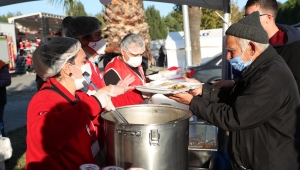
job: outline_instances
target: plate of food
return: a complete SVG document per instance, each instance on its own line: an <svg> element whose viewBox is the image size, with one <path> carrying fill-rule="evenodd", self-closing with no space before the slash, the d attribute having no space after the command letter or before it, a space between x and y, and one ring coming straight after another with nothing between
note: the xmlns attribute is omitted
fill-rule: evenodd
<svg viewBox="0 0 300 170"><path fill-rule="evenodd" d="M137 86L136 89L142 92L152 93L161 94L174 94L182 92L185 92L191 89L199 88L201 85L201 83L197 84L193 83L182 82L172 81L154 81L149 83L148 83L143 86Z"/></svg>

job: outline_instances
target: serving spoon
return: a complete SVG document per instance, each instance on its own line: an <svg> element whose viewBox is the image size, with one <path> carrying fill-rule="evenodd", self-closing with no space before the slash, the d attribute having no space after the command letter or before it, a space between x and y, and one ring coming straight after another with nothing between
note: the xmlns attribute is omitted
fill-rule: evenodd
<svg viewBox="0 0 300 170"><path fill-rule="evenodd" d="M89 73L85 71L82 75L83 75L84 79L86 80L88 84L91 84L95 91L98 92L98 89L95 85L91 80L89 77L90 75ZM117 118L118 116L120 120L121 119L124 124L129 124L127 120L120 114L121 113L116 110L118 109L116 109L112 111L114 111L114 112L117 116Z"/></svg>

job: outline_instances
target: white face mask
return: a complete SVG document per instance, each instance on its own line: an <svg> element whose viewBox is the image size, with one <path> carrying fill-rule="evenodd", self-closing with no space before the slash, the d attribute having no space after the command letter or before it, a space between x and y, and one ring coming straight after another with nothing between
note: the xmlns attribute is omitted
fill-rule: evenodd
<svg viewBox="0 0 300 170"><path fill-rule="evenodd" d="M88 84L84 78L85 77L77 78L76 78L72 76L72 77L74 80L75 85L76 89L77 90L83 89L81 90L86 91L88 90ZM89 63L87 63L85 64L80 67L79 67L75 65L71 65L78 69L80 69L82 73L87 72L90 74L89 78L91 78L91 69Z"/></svg>
<svg viewBox="0 0 300 170"><path fill-rule="evenodd" d="M88 46L95 51L98 55L103 54L105 54L106 44L105 40L103 39L105 38L103 38L99 40L94 42L92 41L89 42Z"/></svg>
<svg viewBox="0 0 300 170"><path fill-rule="evenodd" d="M85 63L87 64L82 65L80 68L83 74L85 72L89 73L90 77L92 73L91 68L89 63ZM76 68L78 68L77 66Z"/></svg>
<svg viewBox="0 0 300 170"><path fill-rule="evenodd" d="M127 62L123 56L123 58L124 62L133 67L139 67L137 66L141 65L142 61L142 56L140 56L130 57L127 52L126 53L129 58L129 59Z"/></svg>

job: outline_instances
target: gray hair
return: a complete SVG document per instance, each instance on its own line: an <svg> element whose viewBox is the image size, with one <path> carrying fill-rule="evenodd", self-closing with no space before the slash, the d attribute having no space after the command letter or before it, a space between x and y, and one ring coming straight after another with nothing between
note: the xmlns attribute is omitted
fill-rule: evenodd
<svg viewBox="0 0 300 170"><path fill-rule="evenodd" d="M58 74L61 70L64 65L68 60L77 55L77 54L81 48L81 44L80 43L77 39L65 37L57 37L52 39L48 42L39 46L35 51L32 58L34 68L37 74L44 79L46 79L54 76Z"/></svg>
<svg viewBox="0 0 300 170"><path fill-rule="evenodd" d="M128 34L121 40L120 45L121 50L123 50L127 52L131 52L132 54L136 54L143 53L145 50L145 44L144 40L140 35L136 34ZM134 46L130 46L133 44L134 44Z"/></svg>
<svg viewBox="0 0 300 170"><path fill-rule="evenodd" d="M243 53L246 49L250 41L251 40L236 37L237 39L237 41L240 46L242 50ZM257 47L260 52L262 52L270 45L268 44L264 44L251 41L257 46Z"/></svg>

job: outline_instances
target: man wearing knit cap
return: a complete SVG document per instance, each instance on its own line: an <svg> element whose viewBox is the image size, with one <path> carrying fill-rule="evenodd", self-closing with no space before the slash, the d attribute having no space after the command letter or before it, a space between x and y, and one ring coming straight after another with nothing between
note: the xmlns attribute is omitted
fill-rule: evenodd
<svg viewBox="0 0 300 170"><path fill-rule="evenodd" d="M279 24L275 22L277 16L278 8L278 4L276 0L247 0L245 7L245 16L246 16L257 10L260 14L260 22L264 29L267 33L269 38L269 43L285 61L293 74L296 81L298 88L299 94L300 96L300 71L299 67L300 59L299 53L300 55L300 32L297 28L287 25L283 24ZM214 85L219 87L230 86L234 85L234 81L230 80L223 80L218 82Z"/></svg>
<svg viewBox="0 0 300 170"><path fill-rule="evenodd" d="M227 60L237 69L242 71L242 75L235 83L233 87L219 89L205 84L199 89L192 90L188 93L179 93L168 97L184 104L190 104L189 108L195 115L220 128L229 131L229 136L228 149L231 165L234 170L299 170L298 151L300 145L299 141L299 123L300 116L296 114L296 109L299 103L299 96L297 92L297 85L290 70L285 62L268 43L268 35L260 24L259 13L255 12L243 18L238 22L230 26L226 32L227 38L226 37Z"/></svg>

